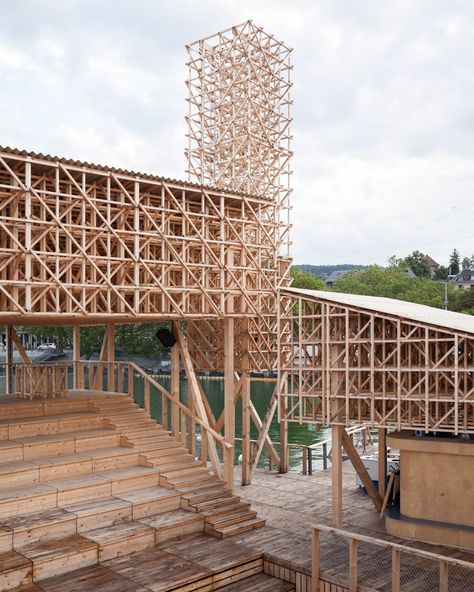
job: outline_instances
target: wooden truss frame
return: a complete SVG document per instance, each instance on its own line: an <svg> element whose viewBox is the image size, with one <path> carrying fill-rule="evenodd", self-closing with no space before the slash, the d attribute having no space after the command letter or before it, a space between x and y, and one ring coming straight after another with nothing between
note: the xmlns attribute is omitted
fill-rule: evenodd
<svg viewBox="0 0 474 592"><path fill-rule="evenodd" d="M252 316L266 326L265 318L275 314L275 290L287 276L288 264L278 256L280 236L277 205L271 200L169 180L0 148L0 322L7 324L86 324L116 322L146 322L164 319L204 319Z"/></svg>
<svg viewBox="0 0 474 592"><path fill-rule="evenodd" d="M278 205L280 217L288 222L291 169L291 70L290 57L291 49L250 21L187 45L189 57L188 99L189 109L187 120L189 145L186 151L189 178L198 182L273 199ZM278 242L287 244L285 256L289 256L289 240L284 228L280 227L281 234Z"/></svg>
<svg viewBox="0 0 474 592"><path fill-rule="evenodd" d="M286 381L281 391L279 411L282 422L317 423L334 426L367 425L380 428L417 429L425 432L474 433L474 335L439 327L410 319L331 301L330 293L323 299L282 290L279 311L279 340L278 347L280 380Z"/></svg>

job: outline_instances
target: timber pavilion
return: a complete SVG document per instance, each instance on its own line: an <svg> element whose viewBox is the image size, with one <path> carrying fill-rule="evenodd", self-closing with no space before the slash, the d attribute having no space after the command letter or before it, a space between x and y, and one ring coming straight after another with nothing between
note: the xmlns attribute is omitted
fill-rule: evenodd
<svg viewBox="0 0 474 592"><path fill-rule="evenodd" d="M474 569L468 550L474 550L474 320L468 316L380 298L297 290L290 288L291 49L249 21L189 45L187 182L8 148L0 148L0 323L6 327L5 394L0 395L0 590L101 592L192 591L320 591L474 590ZM236 401L242 401L242 485L250 485L262 471L256 468L264 448L282 477L288 472L288 423L327 425L332 431L331 503L326 523L306 527L308 562L285 558L284 549L269 551L272 529L237 493L245 490L234 484ZM168 321L172 363L169 389L134 363L115 361L115 325ZM386 534L381 538L344 529L346 507L343 482L343 451L366 488L374 516L384 515ZM15 326L72 326L73 362L34 364L19 340ZM378 432L378 486L374 485L347 431L356 425ZM277 371L275 388L264 418L259 415L250 394L251 372ZM215 417L198 376L201 371L223 372L224 412ZM387 445L400 450L400 508L387 507ZM105 326L99 359L81 361L81 326ZM277 417L280 427L280 442L271 441L269 427ZM180 366L187 376L188 397L180 393ZM274 477L274 496L284 495L283 478ZM159 417L151 419L151 406L159 410ZM250 441L252 423L259 437ZM15 347L22 363L12 360Z"/></svg>

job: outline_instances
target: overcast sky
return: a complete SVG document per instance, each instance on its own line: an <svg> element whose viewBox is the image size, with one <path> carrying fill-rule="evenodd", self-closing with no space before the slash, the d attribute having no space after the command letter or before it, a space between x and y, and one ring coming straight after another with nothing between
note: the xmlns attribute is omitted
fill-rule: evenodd
<svg viewBox="0 0 474 592"><path fill-rule="evenodd" d="M457 247L463 256L474 253L474 8L473 0L313 0L173 0L0 0L0 144L184 179L186 43L250 19L294 48L294 102L293 255L296 263L384 263L391 254L403 255L418 248L444 264L451 249Z"/></svg>

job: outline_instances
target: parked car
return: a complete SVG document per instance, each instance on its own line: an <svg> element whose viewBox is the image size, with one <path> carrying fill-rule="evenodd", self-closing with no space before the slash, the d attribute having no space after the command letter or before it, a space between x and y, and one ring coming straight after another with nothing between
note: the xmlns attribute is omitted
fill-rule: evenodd
<svg viewBox="0 0 474 592"><path fill-rule="evenodd" d="M40 345L39 345L37 349L40 351L51 350L56 349L56 345L53 343L44 343Z"/></svg>

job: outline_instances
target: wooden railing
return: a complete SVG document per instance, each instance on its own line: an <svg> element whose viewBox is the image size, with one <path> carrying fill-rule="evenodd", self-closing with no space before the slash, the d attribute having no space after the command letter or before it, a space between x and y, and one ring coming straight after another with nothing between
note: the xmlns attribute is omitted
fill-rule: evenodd
<svg viewBox="0 0 474 592"><path fill-rule="evenodd" d="M72 363L74 370L74 387L79 390L128 394L159 422L167 430L185 446L191 454L196 455L198 447L201 460L210 462L214 474L228 484L232 483L234 456L234 446L195 413L192 397L188 389L188 406L179 400L179 394L173 394L136 364L131 362L119 362L81 361Z"/></svg>
<svg viewBox="0 0 474 592"><path fill-rule="evenodd" d="M14 363L9 366L6 364L0 364L0 394L11 394L23 399L54 398L63 396L67 393L68 385L68 373L70 369L67 362L56 362L52 363L33 363L29 364L23 363Z"/></svg>
<svg viewBox="0 0 474 592"><path fill-rule="evenodd" d="M350 592L358 592L362 591L379 592L390 590L394 592L414 591L421 592L466 592L474 590L474 563L469 562L455 557L442 555L424 550L399 544L393 542L319 524L312 527L312 592L322 592L327 577L332 581L337 578L340 589L346 589ZM334 576L335 569L340 576ZM325 571L332 574L325 577ZM322 562L323 554L326 559Z"/></svg>
<svg viewBox="0 0 474 592"><path fill-rule="evenodd" d="M303 475L312 475L314 468L314 461L322 462L322 467L324 470L328 468L328 461L331 462L332 456L332 439L328 438L312 444L288 443L288 449L296 451L295 456L301 454L301 469ZM347 433L353 440L354 446L359 449L362 453L366 452L367 447L373 443L370 427L366 426L353 426L346 429ZM268 455L268 469L272 470L279 467L273 463L271 455ZM272 440L273 444L278 450L280 446L280 441ZM252 446L257 446L257 440L251 439L250 442ZM298 458L291 457L293 462L297 462ZM239 442L242 438L234 438Z"/></svg>

